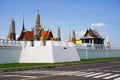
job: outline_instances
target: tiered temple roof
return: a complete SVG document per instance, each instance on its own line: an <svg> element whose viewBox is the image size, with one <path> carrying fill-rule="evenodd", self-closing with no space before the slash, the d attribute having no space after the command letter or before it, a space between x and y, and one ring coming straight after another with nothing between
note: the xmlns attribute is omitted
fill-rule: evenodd
<svg viewBox="0 0 120 80"><path fill-rule="evenodd" d="M82 43L86 43L97 44L104 44L104 39L96 30L88 29L85 34L84 37L80 38L81 41L82 39Z"/></svg>
<svg viewBox="0 0 120 80"><path fill-rule="evenodd" d="M40 23L40 15L38 11L37 13L36 20L36 24L38 32L38 37L39 35L38 40L46 40L44 41L49 40L55 40L57 39L53 37L52 31L47 30L46 32L41 26ZM34 28L30 31L25 31L24 22L24 18L23 20L23 25L21 33L19 37L18 38L19 41L28 41L35 40L35 37L34 30L35 32Z"/></svg>
<svg viewBox="0 0 120 80"><path fill-rule="evenodd" d="M80 38L82 39L93 38L98 38L105 39L95 30L91 29L87 29L86 33L85 33L84 37Z"/></svg>

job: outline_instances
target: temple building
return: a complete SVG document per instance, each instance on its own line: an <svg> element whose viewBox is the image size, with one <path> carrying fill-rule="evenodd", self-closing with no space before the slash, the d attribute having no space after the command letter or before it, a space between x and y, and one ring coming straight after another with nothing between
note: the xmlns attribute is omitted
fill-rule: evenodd
<svg viewBox="0 0 120 80"><path fill-rule="evenodd" d="M81 38L83 44L84 43L97 44L104 44L104 39L96 30L88 29L85 34L84 37Z"/></svg>
<svg viewBox="0 0 120 80"><path fill-rule="evenodd" d="M37 12L36 19L36 23L34 28L30 31L25 30L24 23L24 18L23 20L23 24L21 33L19 37L18 38L19 41L28 41L39 40L37 41L44 40L42 41L51 40L56 40L56 37L55 39L52 33L53 32L49 30L45 31L43 27L41 27L40 20L40 16L39 12ZM60 32L59 31L59 33L60 33Z"/></svg>

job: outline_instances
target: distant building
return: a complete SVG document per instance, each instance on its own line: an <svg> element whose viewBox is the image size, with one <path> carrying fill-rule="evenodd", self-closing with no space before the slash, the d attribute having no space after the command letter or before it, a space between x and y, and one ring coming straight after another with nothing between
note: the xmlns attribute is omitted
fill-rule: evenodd
<svg viewBox="0 0 120 80"><path fill-rule="evenodd" d="M80 39L76 39L76 44L82 44L82 40Z"/></svg>
<svg viewBox="0 0 120 80"><path fill-rule="evenodd" d="M86 44L84 43L93 44L104 44L104 38L95 30L91 29L87 29L87 30L84 36L79 39L76 40L76 44Z"/></svg>
<svg viewBox="0 0 120 80"><path fill-rule="evenodd" d="M52 31L47 30L46 32L42 26L41 28L40 20L40 16L39 12L37 12L36 19L36 24L35 28L34 28L30 31L25 30L24 24L24 20L23 23L23 25L21 33L19 37L18 38L19 41L27 41L38 40L38 41L42 40L46 41L47 40L55 40L57 39L53 37ZM37 37L37 38L36 39L36 37Z"/></svg>
<svg viewBox="0 0 120 80"><path fill-rule="evenodd" d="M84 37L80 38L82 41L82 43L86 43L95 44L104 44L104 39L96 30L88 29L85 34Z"/></svg>
<svg viewBox="0 0 120 80"><path fill-rule="evenodd" d="M80 59L86 59L99 58L118 57L120 56L120 47L114 47L110 45L110 41L109 36L107 36L106 47L104 44L104 38L95 30L91 29L87 29L85 35L82 37L78 39L76 39L76 37L75 30L69 31L69 36L67 42L63 41L61 41L61 35L59 26L57 30L57 34L56 39L53 35L52 31L50 30L45 30L43 29L45 28L41 27L40 20L40 16L39 12L37 12L36 21L36 23L34 27L29 31L25 29L24 22L24 17L23 19L23 23L22 30L18 39L16 39L15 24L15 22L13 18L11 19L10 24L10 28L8 33L7 40L5 39L0 39L0 64L9 63L50 63L63 62L76 61L80 61ZM48 41L49 40L51 41Z"/></svg>
<svg viewBox="0 0 120 80"><path fill-rule="evenodd" d="M95 30L91 29L87 29L85 35L82 37L78 39L76 39L75 34L75 30L71 31L73 32L69 31L69 36L67 41L70 42L72 42L76 44L87 44L85 43L92 44L104 44L104 38Z"/></svg>

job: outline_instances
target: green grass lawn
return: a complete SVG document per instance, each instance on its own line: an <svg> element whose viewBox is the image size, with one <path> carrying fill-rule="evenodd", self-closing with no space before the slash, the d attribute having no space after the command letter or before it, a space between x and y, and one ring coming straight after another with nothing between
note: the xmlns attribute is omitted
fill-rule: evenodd
<svg viewBox="0 0 120 80"><path fill-rule="evenodd" d="M48 68L58 67L67 66L78 65L87 64L99 62L115 61L120 61L120 57L115 57L117 58L106 58L92 59L83 59L80 61L73 62L69 62L55 63L18 63L4 64L0 64L0 72L16 71L25 70L35 69Z"/></svg>

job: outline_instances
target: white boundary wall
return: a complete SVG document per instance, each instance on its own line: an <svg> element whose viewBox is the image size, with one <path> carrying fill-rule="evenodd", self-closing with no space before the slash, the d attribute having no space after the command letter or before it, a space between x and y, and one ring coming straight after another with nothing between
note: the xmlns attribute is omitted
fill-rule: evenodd
<svg viewBox="0 0 120 80"><path fill-rule="evenodd" d="M21 51L21 47L18 41L10 41L4 40L0 40L0 64L9 63L18 63L20 58Z"/></svg>
<svg viewBox="0 0 120 80"><path fill-rule="evenodd" d="M1 42L0 43L0 62L1 64L6 63L50 63L63 62L76 61L80 61L80 59L74 44L70 42L64 42L50 41L46 41L46 45L44 46L43 47L43 42L39 41L34 41L34 46L32 46L31 41L26 41L28 42L22 41L13 41L9 42L3 41Z"/></svg>
<svg viewBox="0 0 120 80"><path fill-rule="evenodd" d="M69 42L50 41L46 41L46 45L44 46L43 47L43 42L39 41L34 41L34 46L31 45L31 41L26 41L28 42L22 41L9 41L3 40L5 41L0 41L0 64L7 63L49 63L64 62L75 61L79 61L81 59L86 59L99 58L116 57L120 57L120 47L113 47L100 49L96 49L92 46L88 46L84 45L85 46L77 45L75 48L75 45L73 43Z"/></svg>
<svg viewBox="0 0 120 80"><path fill-rule="evenodd" d="M120 47L112 47L112 46L109 48L105 48L105 47L102 49L97 49L93 48L92 50L92 47L83 46L79 45L76 45L76 48L78 52L80 58L83 59L87 59L98 58L102 58L115 57L120 57Z"/></svg>
<svg viewBox="0 0 120 80"><path fill-rule="evenodd" d="M45 46L41 46L42 44L42 42L40 41L34 41L34 45L32 48L31 44L30 46L31 42L27 42L26 45L25 49L21 51L23 52L21 53L20 58L20 63L48 63L63 62L76 61L80 61L80 59L75 47L73 43L63 42L51 41L47 41Z"/></svg>

